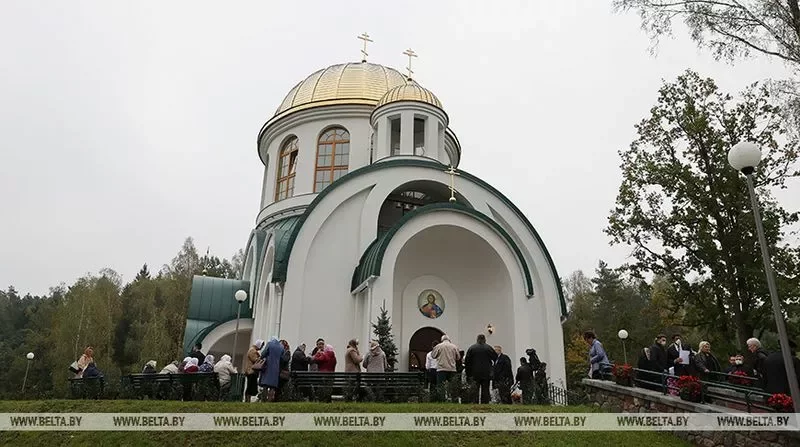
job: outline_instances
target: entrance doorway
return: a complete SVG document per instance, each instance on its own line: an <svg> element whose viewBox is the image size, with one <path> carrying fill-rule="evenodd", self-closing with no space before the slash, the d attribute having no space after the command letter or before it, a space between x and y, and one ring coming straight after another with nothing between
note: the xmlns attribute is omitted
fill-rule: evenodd
<svg viewBox="0 0 800 447"><path fill-rule="evenodd" d="M432 349L432 344L434 341L438 342L444 334L444 332L434 327L425 327L417 330L412 336L409 342L409 360L408 371L425 371L426 356Z"/></svg>

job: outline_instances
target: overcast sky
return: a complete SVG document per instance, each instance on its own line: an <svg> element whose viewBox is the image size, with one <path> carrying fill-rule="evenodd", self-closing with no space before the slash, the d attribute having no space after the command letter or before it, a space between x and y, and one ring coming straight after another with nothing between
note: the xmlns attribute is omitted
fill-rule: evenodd
<svg viewBox="0 0 800 447"><path fill-rule="evenodd" d="M613 15L609 0L351 2L173 2L41 1L5 0L0 5L0 286L14 285L20 292L45 293L50 287L109 266L130 280L144 262L156 270L176 254L186 236L194 237L199 251L228 257L244 246L258 213L263 169L256 152L256 134L292 86L320 67L360 59L358 34L367 30L376 42L369 47L370 61L399 68L406 65L402 51L411 46L420 56L414 61L416 78L440 97L463 147L462 168L484 179L511 198L528 217L546 242L562 277L579 268L591 273L600 258L615 266L624 262L630 249L610 246L603 230L620 182L618 151L634 139L633 125L646 116L664 79L671 80L689 67L716 79L721 87L735 92L753 81L789 76L784 66L762 58L733 66L716 62L684 37L662 43L657 56L648 54L649 40L640 29L637 15ZM794 211L800 204L797 182L780 197Z"/></svg>

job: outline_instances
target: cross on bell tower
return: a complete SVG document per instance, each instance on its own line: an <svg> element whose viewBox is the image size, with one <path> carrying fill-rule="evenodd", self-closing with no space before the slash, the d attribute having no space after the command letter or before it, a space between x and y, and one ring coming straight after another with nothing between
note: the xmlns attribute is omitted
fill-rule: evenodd
<svg viewBox="0 0 800 447"><path fill-rule="evenodd" d="M367 46L368 42L373 42L368 34L368 33L365 32L360 35L356 37L363 41L363 49L361 50L362 56L362 62L367 62L367 58L368 54L366 50L367 50Z"/></svg>
<svg viewBox="0 0 800 447"><path fill-rule="evenodd" d="M408 56L409 60L408 65L406 68L408 72L407 76L408 80L412 80L413 71L411 68L411 64L412 58L417 57L418 57L416 53L411 49L409 48L402 53L407 56Z"/></svg>

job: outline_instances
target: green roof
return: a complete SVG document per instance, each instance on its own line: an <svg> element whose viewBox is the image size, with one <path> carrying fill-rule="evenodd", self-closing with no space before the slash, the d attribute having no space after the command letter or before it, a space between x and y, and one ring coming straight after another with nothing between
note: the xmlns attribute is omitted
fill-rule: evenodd
<svg viewBox="0 0 800 447"><path fill-rule="evenodd" d="M403 216L390 230L376 238L363 254L352 278L351 287L353 291L363 283L371 276L381 276L381 267L386 249L394 236L406 223L415 217L439 211L448 211L461 213L476 219L489 226L503 238L514 252L522 268L527 296L533 296L533 286L531 274L526 261L520 249L510 236L502 227L489 217L472 208L456 203L436 203L421 207Z"/></svg>
<svg viewBox="0 0 800 447"><path fill-rule="evenodd" d="M238 305L234 297L235 292L241 289L247 291L251 288L249 281L194 275L192 282L192 286L187 315L187 321L184 333L184 347L186 351L197 340L200 333L210 326L236 318ZM252 318L252 312L250 304L251 297L249 295L247 299L241 306L241 318Z"/></svg>
<svg viewBox="0 0 800 447"><path fill-rule="evenodd" d="M273 270L273 282L285 282L287 273L289 258L291 254L292 248L302 226L308 217L327 194L348 181L359 176L370 172L397 167L416 167L430 169L441 170L446 167L439 162L422 159L404 159L389 160L371 164L348 173L324 189L318 194L293 226L286 242L286 246L282 253L285 258L279 258L276 251L275 266ZM481 179L462 170L457 170L458 174L463 178L477 184L495 196L511 209L524 224L542 248L545 257L555 281L560 304L562 317L567 315L567 307L560 278L551 256L539 234L519 208L497 189Z"/></svg>
<svg viewBox="0 0 800 447"><path fill-rule="evenodd" d="M273 237L275 241L275 249L273 271L272 282L276 283L285 282L286 274L290 252L293 241L292 235L295 234L299 227L304 222L303 215L296 215L278 221L268 226L274 229Z"/></svg>

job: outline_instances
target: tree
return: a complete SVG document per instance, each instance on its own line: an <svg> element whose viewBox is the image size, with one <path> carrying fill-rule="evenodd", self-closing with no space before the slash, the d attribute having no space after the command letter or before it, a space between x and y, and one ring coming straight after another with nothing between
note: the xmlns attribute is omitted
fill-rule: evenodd
<svg viewBox="0 0 800 447"><path fill-rule="evenodd" d="M380 314L377 319L376 323L372 324L373 331L377 338L378 343L386 356L389 371L394 371L397 358L398 350L394 342L392 331L391 318L385 308L385 302L380 309Z"/></svg>
<svg viewBox="0 0 800 447"><path fill-rule="evenodd" d="M146 262L137 274L135 278L136 281L148 280L151 278L149 270L147 265Z"/></svg>
<svg viewBox="0 0 800 447"><path fill-rule="evenodd" d="M693 40L700 46L709 48L718 59L734 60L739 57L745 57L754 52L779 58L789 63L796 68L800 68L800 7L797 0L613 0L614 8L619 11L636 10L642 19L642 27L656 44L660 35L672 35L672 19L681 18L689 29Z"/></svg>
<svg viewBox="0 0 800 447"><path fill-rule="evenodd" d="M243 249L240 249L232 256L231 261L232 270L234 274L233 278L243 279L244 264L246 259Z"/></svg>
<svg viewBox="0 0 800 447"><path fill-rule="evenodd" d="M627 149L621 151L623 180L606 231L612 238L612 243L632 245L634 262L629 266L636 275L648 272L663 276L674 287L679 305L687 308L682 325L703 328L725 328L737 336L740 347L756 329L763 331L771 319L769 306L763 306L768 297L745 181L727 164L727 150L739 141L755 141L765 150L755 177L767 237L783 299L798 300L788 294L797 288L797 251L783 244L783 229L798 220L797 213L789 214L774 201L770 189L785 187L786 179L799 175L794 169L798 156L798 141L788 134L778 106L771 103L768 90L755 84L742 93L739 102L719 91L713 80L703 78L689 70L673 83L667 83L660 89L658 101L647 118L636 126L638 137Z"/></svg>

